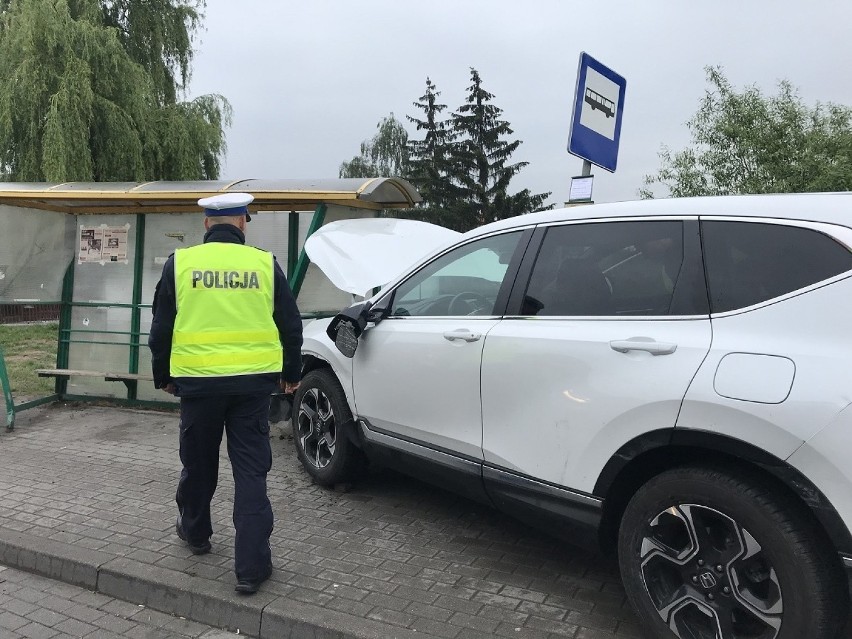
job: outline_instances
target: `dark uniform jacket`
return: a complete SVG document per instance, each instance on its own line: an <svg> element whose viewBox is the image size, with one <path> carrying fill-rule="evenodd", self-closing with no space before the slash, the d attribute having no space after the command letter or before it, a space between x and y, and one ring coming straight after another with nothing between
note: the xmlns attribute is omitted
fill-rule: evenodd
<svg viewBox="0 0 852 639"><path fill-rule="evenodd" d="M284 351L284 366L281 374L257 374L216 377L171 377L169 366L173 328L177 311L174 272L174 255L165 262L161 278L157 285L153 305L153 319L148 342L151 350L154 384L156 388L164 388L170 381L176 385L178 396L190 396L224 394L271 394L279 388L279 381L297 382L300 378L301 367L302 323L299 311L285 276L278 263L274 260L274 303L273 320L278 328ZM220 224L211 227L204 236L204 243L220 242L245 244L245 236L237 227L227 224Z"/></svg>

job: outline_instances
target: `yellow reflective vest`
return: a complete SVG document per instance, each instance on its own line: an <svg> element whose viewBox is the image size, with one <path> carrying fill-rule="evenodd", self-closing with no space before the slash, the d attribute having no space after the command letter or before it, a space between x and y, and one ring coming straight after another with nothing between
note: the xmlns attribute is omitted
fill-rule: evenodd
<svg viewBox="0 0 852 639"><path fill-rule="evenodd" d="M232 243L211 242L175 251L174 260L177 316L174 323L170 360L170 376L175 377L215 377L282 372L283 352L278 329L272 317L274 304L274 270L272 254L253 247Z"/></svg>

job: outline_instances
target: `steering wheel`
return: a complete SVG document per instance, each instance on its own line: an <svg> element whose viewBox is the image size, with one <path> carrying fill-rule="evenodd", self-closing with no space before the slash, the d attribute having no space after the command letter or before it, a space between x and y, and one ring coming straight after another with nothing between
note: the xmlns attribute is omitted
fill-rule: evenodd
<svg viewBox="0 0 852 639"><path fill-rule="evenodd" d="M493 305L484 295L470 291L466 291L453 296L448 305L447 311L448 315L469 315L474 314L483 309L487 309ZM459 307L463 301L466 306L463 313Z"/></svg>

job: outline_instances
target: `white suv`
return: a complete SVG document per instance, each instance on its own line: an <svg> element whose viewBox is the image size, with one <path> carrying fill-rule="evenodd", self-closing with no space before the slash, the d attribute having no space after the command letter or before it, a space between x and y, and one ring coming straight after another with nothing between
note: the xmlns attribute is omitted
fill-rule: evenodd
<svg viewBox="0 0 852 639"><path fill-rule="evenodd" d="M294 432L299 457L309 473L323 485L350 479L365 459L373 459L481 501L575 542L617 550L626 592L648 632L655 637L742 639L834 638L847 618L852 548L852 193L652 200L578 207L511 218L470 231L409 269L366 302L306 326L304 377L294 401Z"/></svg>

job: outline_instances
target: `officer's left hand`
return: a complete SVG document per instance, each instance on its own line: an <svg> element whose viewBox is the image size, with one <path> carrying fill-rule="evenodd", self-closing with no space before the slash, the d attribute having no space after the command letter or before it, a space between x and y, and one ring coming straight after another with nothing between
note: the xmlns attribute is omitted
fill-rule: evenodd
<svg viewBox="0 0 852 639"><path fill-rule="evenodd" d="M170 382L163 387L162 388L164 391L172 395L175 395L176 389L175 384Z"/></svg>
<svg viewBox="0 0 852 639"><path fill-rule="evenodd" d="M290 382L282 381L280 384L282 391L286 394L294 394L299 387L299 382Z"/></svg>

